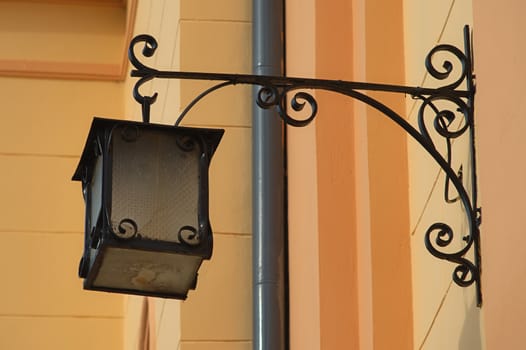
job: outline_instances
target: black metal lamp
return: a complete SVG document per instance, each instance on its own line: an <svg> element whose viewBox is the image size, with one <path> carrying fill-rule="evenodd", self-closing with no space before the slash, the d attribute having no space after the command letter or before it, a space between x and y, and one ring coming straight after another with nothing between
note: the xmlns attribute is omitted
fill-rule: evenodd
<svg viewBox="0 0 526 350"><path fill-rule="evenodd" d="M86 230L85 250L78 274L85 279L85 288L118 292L168 297L184 299L189 289L194 288L198 269L204 259L210 259L212 248L212 236L208 216L208 165L224 131L216 129L178 128L181 121L198 102L214 91L232 85L253 85L259 87L254 97L258 106L265 109L274 108L287 125L302 127L307 125L317 116L318 102L306 89L331 91L361 102L375 109L399 126L431 156L445 174L444 200L446 204L460 203L465 215L464 223L458 227L459 235L446 220L431 224L424 236L425 246L434 257L456 264L451 278L460 288L475 285L478 306L482 305L480 239L481 209L478 205L474 128L475 77L472 64L471 41L469 27L464 27L464 51L450 44L439 44L430 51L425 60L426 69L430 76L444 85L434 88L334 80L258 75L165 71L146 66L135 56L134 47L143 44L142 55L151 58L157 49L157 41L150 35L137 35L130 43L128 57L134 68L130 76L139 78L133 89L133 96L142 107L143 123L101 119L94 120L82 158L73 179L82 182L86 206ZM157 93L142 95L139 90L141 85L156 78L202 80L219 82L196 96L181 113L173 126L149 125L151 104L156 101ZM408 95L421 102L418 111L418 128L414 127L403 116L375 97L368 95L368 90ZM471 170L470 180L462 175L463 164L457 172L453 168L453 142L464 134L467 139L469 156L465 163ZM456 70L451 60L444 59L441 66L436 65L435 54L449 54L460 66ZM294 118L294 112L302 111L306 105L311 108L305 119ZM450 198L450 184L458 196ZM445 151L440 151L439 142L444 142ZM434 133L430 134L430 119L433 123ZM461 244L459 249L455 248L454 240Z"/></svg>
<svg viewBox="0 0 526 350"><path fill-rule="evenodd" d="M150 107L156 101L157 93L142 95L139 88L145 83L155 79L182 79L212 81L216 83L196 96L181 113L175 123L176 126L198 102L215 91L233 85L251 85L259 87L255 90L254 99L258 106L264 109L275 108L285 124L297 127L307 126L317 115L318 103L315 97L309 90L325 90L359 101L378 111L400 127L430 155L445 174L444 202L448 205L458 203L463 210L465 219L462 225L450 225L447 218L433 224L426 231L424 237L425 248L435 257L455 264L452 275L453 280L460 288L475 285L478 307L482 304L481 278L480 231L482 212L478 204L474 131L475 127L474 118L475 76L473 71L470 27L464 26L464 50L448 44L440 44L431 49L425 59L425 66L430 79L434 79L438 86L433 88L361 82L293 77L219 73L189 72L159 70L142 63L135 53L135 48L142 46L142 57L152 57L158 46L156 39L149 35L139 35L131 40L128 56L133 68L130 76L138 78L133 90L134 99L142 105L143 121L149 121ZM404 117L373 95L368 94L369 90L411 96L420 103L418 109L418 127L414 126ZM467 145L468 159L456 171L453 167L453 144L461 136L469 142L457 144ZM461 170L466 167L470 168L471 177L463 176ZM450 192L451 184L457 194L452 199ZM294 114L303 110L302 115Z"/></svg>
<svg viewBox="0 0 526 350"><path fill-rule="evenodd" d="M208 198L208 170L211 158L222 137L224 130L218 129L189 128L110 119L94 118L79 164L72 179L81 182L86 208L84 253L79 266L79 276L84 278L84 289L182 299L186 298L188 291L196 286L197 274L203 259L210 259L212 252L212 233L209 221Z"/></svg>

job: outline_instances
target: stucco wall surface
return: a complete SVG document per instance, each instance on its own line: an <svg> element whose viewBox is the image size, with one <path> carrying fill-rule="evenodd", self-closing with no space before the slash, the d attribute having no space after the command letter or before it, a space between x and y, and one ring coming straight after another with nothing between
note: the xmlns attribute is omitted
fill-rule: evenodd
<svg viewBox="0 0 526 350"><path fill-rule="evenodd" d="M429 227L436 222L445 222L453 228L455 239L448 248L441 248L450 252L459 250L465 245L461 238L466 227L466 215L459 201L449 204L444 201L445 175L433 159L414 140L408 139L410 186L411 228L411 241L413 281L414 339L415 349L481 349L483 345L481 322L481 310L476 307L475 287L461 288L452 281L452 274L456 265L433 257L424 246L424 236ZM472 1L453 0L449 1L426 1L406 0L404 4L405 38L406 83L413 86L440 87L458 78L460 63L452 54L436 55L433 60L435 67L441 69L445 59L450 60L456 68L448 79L441 81L433 78L426 70L424 62L429 51L437 44L450 44L464 51L463 26L472 24ZM462 167L465 187L471 186L469 180L472 170L466 164L469 156L468 133L452 141L453 155L451 168L456 172ZM442 154L446 154L446 140L436 133L433 126L434 113L427 110L424 115L427 127L436 147ZM418 114L422 102L407 97L407 108L410 122L418 129ZM462 127L463 117L458 113L450 128ZM456 106L442 101L437 101L438 108L456 110ZM449 198L457 197L454 189L450 185ZM467 254L468 259L473 259L473 254Z"/></svg>
<svg viewBox="0 0 526 350"><path fill-rule="evenodd" d="M526 321L526 304L523 297L526 292L526 284L524 280L526 245L523 221L526 169L522 154L526 148L524 134L526 129L524 97L526 90L523 78L526 74L524 63L526 52L522 33L526 30L523 14L526 10L526 4L521 1L511 0L497 3L474 1L474 34L475 66L477 74L477 135L481 204L483 209L482 240L482 256L484 304L483 308L485 337L488 349L524 349L524 325Z"/></svg>
<svg viewBox="0 0 526 350"><path fill-rule="evenodd" d="M94 113L110 117L122 117L123 110L121 100L122 84L117 82L88 81L10 77L0 77L0 94L2 102L2 125L0 133L0 232L3 242L0 248L0 269L3 279L0 295L0 349L122 349L123 296L82 291L82 282L77 276L77 269L83 247L83 202L80 184L70 181ZM4 27L1 35L11 35ZM21 13L18 21L22 23L25 18ZM15 49L3 46L0 50Z"/></svg>

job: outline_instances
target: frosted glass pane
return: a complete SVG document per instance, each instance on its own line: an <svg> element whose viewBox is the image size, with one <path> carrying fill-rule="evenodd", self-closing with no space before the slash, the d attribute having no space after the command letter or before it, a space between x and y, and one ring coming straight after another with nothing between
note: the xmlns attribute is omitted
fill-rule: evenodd
<svg viewBox="0 0 526 350"><path fill-rule="evenodd" d="M202 261L200 257L159 252L142 251L112 247L106 249L97 275L93 283L93 287L135 290L149 292L186 295L189 289L193 289L197 271Z"/></svg>
<svg viewBox="0 0 526 350"><path fill-rule="evenodd" d="M103 161L103 157L97 157L90 186L91 195L90 198L90 220L91 228L95 227L97 223L102 207L102 186L103 182L102 177L103 167L102 165Z"/></svg>
<svg viewBox="0 0 526 350"><path fill-rule="evenodd" d="M111 222L114 232L118 231L119 224L127 220L133 221L140 237L148 239L179 242L178 233L182 228L190 226L197 230L198 226L199 162L201 151L198 143L173 133L164 131L139 129L136 139L130 141L130 135L129 126L118 126L113 130L112 145L112 205Z"/></svg>

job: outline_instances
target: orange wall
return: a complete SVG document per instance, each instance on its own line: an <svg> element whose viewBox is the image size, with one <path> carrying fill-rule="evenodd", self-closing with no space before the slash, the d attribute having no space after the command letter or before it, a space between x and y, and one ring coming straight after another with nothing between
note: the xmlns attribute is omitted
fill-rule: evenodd
<svg viewBox="0 0 526 350"><path fill-rule="evenodd" d="M523 102L526 91L524 82L526 53L524 42L526 2L517 0L501 2L486 2L474 1L474 43L475 71L477 76L476 119L480 192L482 211L481 239L482 253L482 290L484 301L483 308L487 349L524 349L524 325L526 321L526 305L524 298L526 287L524 276L526 269L526 237L524 233L524 199L526 195L526 167L523 154L526 147L524 135L526 128L526 109Z"/></svg>
<svg viewBox="0 0 526 350"><path fill-rule="evenodd" d="M334 93L318 92L317 97L320 108L316 126L318 197L319 272L320 276L320 327L322 349L334 349L339 348L356 349L359 343L358 324L358 310L355 219L356 207L354 188L354 144L353 135L352 101ZM326 2L317 1L316 6L316 78L352 80L353 59L352 52L352 3L346 0L331 1L330 7Z"/></svg>
<svg viewBox="0 0 526 350"><path fill-rule="evenodd" d="M368 111L368 136L371 226L372 275L373 301L373 336L375 349L412 349L412 327L411 258L410 252L408 186L406 135L402 130L384 116L376 112ZM396 84L404 84L404 78L403 1L390 1L372 0L366 2L365 10L366 54L366 81ZM404 95L371 94L403 116L405 115Z"/></svg>
<svg viewBox="0 0 526 350"><path fill-rule="evenodd" d="M300 349L299 343L306 349L360 348L395 349L409 349L412 345L412 312L406 143L404 134L384 117L369 110L360 109L348 98L334 94L315 91L320 115L316 118L314 134L311 127L304 130L289 129L289 177L290 181L289 200L291 319L291 343L293 349ZM354 80L357 75L373 82L404 83L402 2L358 1L341 0L328 3L320 1L310 2L302 8L293 6L297 2L289 0L287 26L287 75L305 74L319 78ZM383 98L385 102L403 114L405 109L403 96ZM309 254L296 254L295 240L309 239ZM319 274L311 279L297 277L303 272L297 266L311 266L316 258L318 265L312 267L311 274ZM296 291L317 279L320 284L306 296ZM296 232L302 225L300 220L306 220L317 226L315 231ZM361 118L357 129L356 119L352 117L356 110L367 115L366 126ZM318 309L318 313L301 311L300 303ZM355 135L366 141L367 147L356 144ZM352 41L359 36L353 29L363 35L359 44ZM358 244L372 252L358 252ZM356 164L368 167L369 172L356 168ZM320 318L306 322L302 316ZM361 44L365 52L354 52ZM304 155L314 147L317 153ZM358 232L357 227L364 229L371 232ZM309 340L300 341L300 333ZM361 64L353 62L360 56ZM310 330L299 328L307 324Z"/></svg>

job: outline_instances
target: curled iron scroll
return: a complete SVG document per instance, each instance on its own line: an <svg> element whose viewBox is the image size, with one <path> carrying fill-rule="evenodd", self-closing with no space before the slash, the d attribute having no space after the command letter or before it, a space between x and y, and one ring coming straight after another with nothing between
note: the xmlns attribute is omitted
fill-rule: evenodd
<svg viewBox="0 0 526 350"><path fill-rule="evenodd" d="M138 227L135 221L129 218L127 218L120 220L117 224L117 222L112 223L113 229L113 233L117 238L122 239L129 239L135 237L138 232Z"/></svg>
<svg viewBox="0 0 526 350"><path fill-rule="evenodd" d="M449 166L452 167L452 145L453 141L466 133L472 124L472 120L471 111L468 105L460 97L435 95L427 97L419 97L422 101L418 111L418 124L420 132L427 140L432 147L436 148L436 142L430 134L426 125L426 111L431 111L432 123L434 129L436 133L444 142L446 146L445 157ZM451 180L450 176L446 174L444 193L444 198L447 203L453 203L458 201L459 197L450 198L449 190ZM456 175L462 176L462 167L461 165ZM446 102L450 107L440 107L440 105L444 105Z"/></svg>
<svg viewBox="0 0 526 350"><path fill-rule="evenodd" d="M304 91L296 91L290 99L290 106L293 111L298 112L302 112L304 108L308 103L310 110L306 118L301 119L297 119L287 112L288 98L288 93L294 90L300 90L302 86L292 86L284 88L279 88L276 86L262 86L258 91L256 97L256 102L258 106L264 109L268 109L275 106L282 120L288 125L298 127L304 127L314 120L317 114L318 108L317 102L311 94Z"/></svg>
<svg viewBox="0 0 526 350"><path fill-rule="evenodd" d="M180 228L178 232L178 238L179 242L190 246L195 246L200 244L201 242L201 238L199 234L197 229L192 226L188 225Z"/></svg>
<svg viewBox="0 0 526 350"><path fill-rule="evenodd" d="M136 76L141 78L136 83L133 89L133 93L134 99L142 106L142 112L143 122L148 123L150 120L150 112L151 106L156 100L158 96L157 92L150 96L141 94L139 90L140 86L149 81L155 78L158 71L147 66L140 62L140 61L135 54L135 47L141 43L144 43L142 54L146 57L152 57L154 54L158 46L156 39L152 36L143 34L134 37L130 43L128 54L129 62L136 68L132 72L132 76Z"/></svg>
<svg viewBox="0 0 526 350"><path fill-rule="evenodd" d="M458 285L462 287L466 287L471 285L475 282L479 280L479 270L475 265L464 257L466 253L470 250L474 242L474 235L463 236L463 240L467 243L464 247L458 251L452 252L446 252L442 249L451 245L454 240L454 233L451 227L444 223L439 222L430 226L426 232L425 237L425 246L432 255L440 259L446 260L457 264L453 272L453 281Z"/></svg>
<svg viewBox="0 0 526 350"><path fill-rule="evenodd" d="M445 80L449 78L454 71L455 65L448 59L443 60L441 68L436 67L434 58L438 53L452 54L461 63L461 70L459 75L455 81L440 88L446 90L451 89L455 89L461 85L466 80L468 72L468 58L461 50L454 46L446 44L442 44L434 47L426 56L425 63L426 68L429 74L438 80Z"/></svg>

